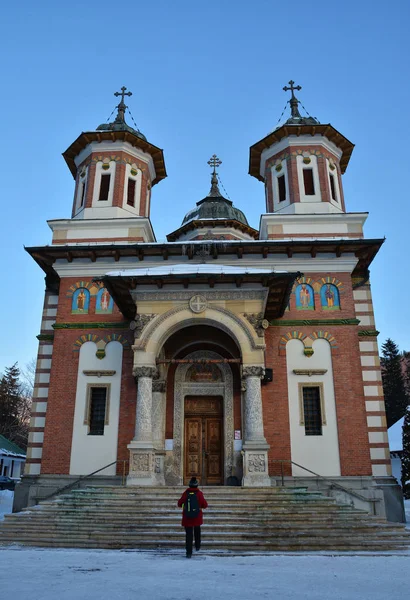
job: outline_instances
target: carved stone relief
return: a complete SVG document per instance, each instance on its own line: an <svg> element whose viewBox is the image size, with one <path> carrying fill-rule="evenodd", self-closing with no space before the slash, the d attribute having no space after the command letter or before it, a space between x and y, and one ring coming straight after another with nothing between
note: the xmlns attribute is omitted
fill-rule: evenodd
<svg viewBox="0 0 410 600"><path fill-rule="evenodd" d="M134 320L130 322L130 328L134 333L135 338L139 338L143 330L148 324L156 315L154 314L137 314L134 319Z"/></svg>

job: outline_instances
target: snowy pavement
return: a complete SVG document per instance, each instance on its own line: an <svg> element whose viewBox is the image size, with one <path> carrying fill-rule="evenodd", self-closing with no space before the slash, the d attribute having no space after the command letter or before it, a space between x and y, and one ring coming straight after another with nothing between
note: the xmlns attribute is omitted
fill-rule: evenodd
<svg viewBox="0 0 410 600"><path fill-rule="evenodd" d="M299 600L395 600L408 598L408 579L409 555L390 555L370 556L366 555L338 556L287 555L215 556L207 555L206 549L187 561L183 551L163 552L64 550L52 550L9 548L0 550L0 597L21 600L129 600L241 600L258 599Z"/></svg>

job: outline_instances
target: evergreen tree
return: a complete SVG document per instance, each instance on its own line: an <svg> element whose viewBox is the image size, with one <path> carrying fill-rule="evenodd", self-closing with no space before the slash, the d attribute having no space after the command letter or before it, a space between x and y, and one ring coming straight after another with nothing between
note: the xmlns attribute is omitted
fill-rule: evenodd
<svg viewBox="0 0 410 600"><path fill-rule="evenodd" d="M28 400L23 393L20 378L20 372L16 362L12 367L7 368L0 381L0 433L8 439L23 448L27 446L28 430L28 423L27 408Z"/></svg>
<svg viewBox="0 0 410 600"><path fill-rule="evenodd" d="M402 357L396 344L390 338L382 346L382 356L381 360L382 370L382 378L385 401L387 424L388 428L399 420L405 413L408 402L404 382L404 378L402 368Z"/></svg>
<svg viewBox="0 0 410 600"><path fill-rule="evenodd" d="M403 451L401 463L402 465L402 475L401 482L405 498L410 499L410 406L408 406L405 415L402 432L403 438Z"/></svg>

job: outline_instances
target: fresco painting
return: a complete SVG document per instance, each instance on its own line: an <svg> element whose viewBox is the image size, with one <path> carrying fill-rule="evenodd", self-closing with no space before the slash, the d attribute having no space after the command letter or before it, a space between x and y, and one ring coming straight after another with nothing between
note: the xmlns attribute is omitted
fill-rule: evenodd
<svg viewBox="0 0 410 600"><path fill-rule="evenodd" d="M84 288L79 288L73 293L72 300L72 314L87 314L89 309L90 294L88 290Z"/></svg>
<svg viewBox="0 0 410 600"><path fill-rule="evenodd" d="M297 286L295 291L296 297L296 308L299 310L314 310L314 292L312 287L309 284L303 283Z"/></svg>
<svg viewBox="0 0 410 600"><path fill-rule="evenodd" d="M113 300L106 288L103 288L98 291L96 302L96 314L108 314L112 313L113 309Z"/></svg>
<svg viewBox="0 0 410 600"><path fill-rule="evenodd" d="M340 303L339 292L336 286L332 284L326 284L321 287L320 293L322 309L327 310L340 310Z"/></svg>

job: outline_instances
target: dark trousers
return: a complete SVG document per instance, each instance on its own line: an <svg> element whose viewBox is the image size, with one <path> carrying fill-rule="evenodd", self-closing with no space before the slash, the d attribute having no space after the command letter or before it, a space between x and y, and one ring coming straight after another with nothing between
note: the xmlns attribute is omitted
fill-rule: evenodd
<svg viewBox="0 0 410 600"><path fill-rule="evenodd" d="M193 538L195 538L195 546L196 550L199 550L201 545L201 526L196 526L194 527L185 527L186 535L186 551L187 555L191 555L192 553L193 542Z"/></svg>

